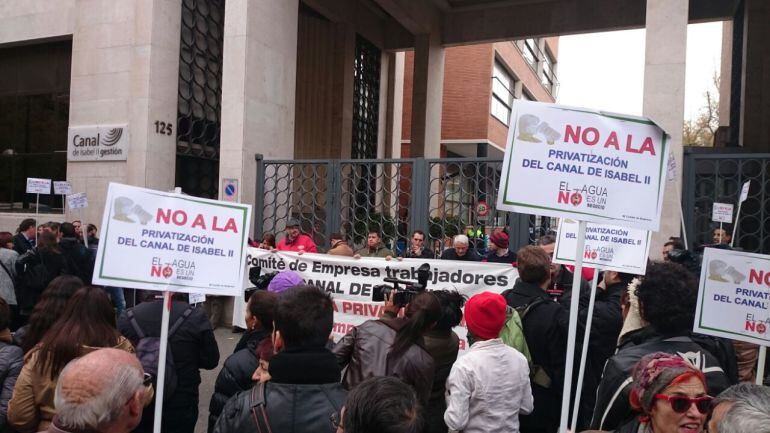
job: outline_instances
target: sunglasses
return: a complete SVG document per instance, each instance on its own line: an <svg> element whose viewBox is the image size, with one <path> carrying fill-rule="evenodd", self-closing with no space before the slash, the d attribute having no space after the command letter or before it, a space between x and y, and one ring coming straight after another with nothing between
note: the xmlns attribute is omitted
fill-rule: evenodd
<svg viewBox="0 0 770 433"><path fill-rule="evenodd" d="M694 398L690 398L685 396L677 395L656 394L655 399L665 400L668 401L673 411L677 413L686 413L694 403L699 412L702 414L707 414L711 412L713 397L709 396L705 396Z"/></svg>

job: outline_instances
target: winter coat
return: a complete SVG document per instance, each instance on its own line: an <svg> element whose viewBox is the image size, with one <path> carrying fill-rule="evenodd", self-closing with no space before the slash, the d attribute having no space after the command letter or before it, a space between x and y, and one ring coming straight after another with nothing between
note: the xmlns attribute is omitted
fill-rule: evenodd
<svg viewBox="0 0 770 433"><path fill-rule="evenodd" d="M466 254L462 256L458 256L454 248L448 248L441 254L440 259L445 260L470 261L481 261L481 257L474 250L469 248L466 253Z"/></svg>
<svg viewBox="0 0 770 433"><path fill-rule="evenodd" d="M457 358L459 350L459 337L451 330L439 330L434 328L425 333L423 340L425 350L432 356L435 366L433 384L428 402L426 417L427 421L427 433L440 432L446 433L447 429L443 416L446 409L445 393L446 389L446 381Z"/></svg>
<svg viewBox="0 0 770 433"><path fill-rule="evenodd" d="M23 278L17 279L16 293L19 308L22 313L29 314L50 282L58 276L71 273L67 265L66 260L63 254L49 251L40 251L33 249L19 257L16 263L16 274L20 276L36 265L42 263L46 270L46 279L41 287L28 287L23 284Z"/></svg>
<svg viewBox="0 0 770 433"><path fill-rule="evenodd" d="M257 330L248 330L244 332L233 350L233 354L250 346L253 350L265 337L270 337L270 333L266 332L262 329Z"/></svg>
<svg viewBox="0 0 770 433"><path fill-rule="evenodd" d="M422 341L412 345L406 352L397 359L392 359L389 354L392 345L395 339L397 331L403 323L404 319L394 319L385 318L378 320L369 320L351 330L336 344L333 350L341 369L347 367L342 383L345 388L349 390L370 377L383 376L395 376L413 387L423 404L427 404L432 389L435 367L434 360L425 349Z"/></svg>
<svg viewBox="0 0 770 433"><path fill-rule="evenodd" d="M41 365L39 348L31 350L25 357L24 363L15 385L12 397L8 406L8 425L20 433L28 433L39 432L47 429L56 411L54 405L54 396L58 377L52 380L50 376L50 367ZM115 348L134 353L134 346L125 337L120 336ZM80 357L101 348L81 345Z"/></svg>
<svg viewBox="0 0 770 433"><path fill-rule="evenodd" d="M21 348L10 343L11 339L10 331L6 329L0 332L0 382L3 386L0 390L0 431L6 431L7 423L8 404L13 394L15 384L22 368L24 356Z"/></svg>
<svg viewBox="0 0 770 433"><path fill-rule="evenodd" d="M705 375L709 395L717 395L736 381L730 380L716 357L687 334L675 336L663 336L647 329L643 329L646 338L639 344L628 342L613 357L609 359L604 369L602 379L598 389L596 403L591 424L591 428L603 430L612 430L632 420L636 414L631 409L629 403L629 397L632 380L632 372L634 367L643 356L655 352L665 352L681 356L700 369Z"/></svg>
<svg viewBox="0 0 770 433"><path fill-rule="evenodd" d="M381 243L372 249L366 246L357 250L356 254L362 257L378 257L385 258L383 257L394 256L391 250L387 248Z"/></svg>
<svg viewBox="0 0 770 433"><path fill-rule="evenodd" d="M315 244L313 240L308 235L300 233L292 242L288 242L286 238L281 239L276 246L276 249L280 251L290 251L297 252L301 251L311 253L316 253L317 249Z"/></svg>
<svg viewBox="0 0 770 433"><path fill-rule="evenodd" d="M17 301L15 292L16 264L19 256L16 251L4 248L0 248L0 262L4 268L0 266L0 296L10 305L17 305Z"/></svg>
<svg viewBox="0 0 770 433"><path fill-rule="evenodd" d="M19 255L23 255L26 252L34 247L32 241L28 240L23 233L18 233L12 238L13 244L13 248Z"/></svg>
<svg viewBox="0 0 770 433"><path fill-rule="evenodd" d="M435 259L435 253L428 248L422 248L419 255L413 253L412 248L407 248L402 254L403 259L404 258L430 259Z"/></svg>
<svg viewBox="0 0 770 433"><path fill-rule="evenodd" d="M250 332L252 338L248 339L245 347L237 351L226 359L222 368L217 377L209 406L208 433L213 432L214 426L225 405L229 399L240 392L250 389L253 385L252 377L259 364L259 359L255 350L258 345L267 334L262 331ZM262 338L253 338L260 335Z"/></svg>
<svg viewBox="0 0 770 433"><path fill-rule="evenodd" d="M352 257L356 254L354 252L346 242L342 241L337 243L334 247L329 249L326 254L332 255Z"/></svg>
<svg viewBox="0 0 770 433"><path fill-rule="evenodd" d="M93 251L85 247L78 239L65 237L59 242L59 246L66 261L67 266L71 274L80 278L84 283L88 284L92 279L94 264Z"/></svg>
<svg viewBox="0 0 770 433"><path fill-rule="evenodd" d="M494 252L489 252L483 260L484 262L495 263L512 264L517 261L517 256L515 252L509 251L505 255L499 256Z"/></svg>
<svg viewBox="0 0 770 433"><path fill-rule="evenodd" d="M198 388L201 381L199 369L212 369L217 367L219 360L219 350L208 317L202 308L195 308L171 337L168 345L173 357L178 382L173 398L164 403L164 407L186 407L193 403L197 406L198 400ZM159 337L162 314L162 300L140 303L132 308L136 321L147 337ZM140 339L131 325L125 311L118 320L118 328L135 346ZM169 323L174 323L190 305L184 301L172 301Z"/></svg>
<svg viewBox="0 0 770 433"><path fill-rule="evenodd" d="M568 310L550 298L539 286L519 280L515 283L513 288L503 293L508 305L514 308L530 305L536 300L542 300L529 311L522 321L524 334L532 357L533 365L538 366L547 374L551 381L550 385L546 387L533 381L532 388L534 399L534 409L530 415L521 417L521 430L526 431L530 429L544 429L548 431L555 431L559 421L554 415L559 413L562 399L569 317Z"/></svg>
<svg viewBox="0 0 770 433"><path fill-rule="evenodd" d="M264 385L266 414L272 432L313 433L334 433L336 429L330 421L330 415L335 412L339 413L347 394L340 384L340 371L333 354L323 348L293 348L283 350L272 358L269 368L271 380ZM227 402L213 429L213 433L228 433L257 432L258 428L252 415L252 391L248 390L238 394Z"/></svg>

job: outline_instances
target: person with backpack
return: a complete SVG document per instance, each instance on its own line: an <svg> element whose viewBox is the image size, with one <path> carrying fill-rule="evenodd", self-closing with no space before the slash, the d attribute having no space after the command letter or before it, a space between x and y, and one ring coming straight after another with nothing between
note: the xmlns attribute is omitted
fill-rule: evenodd
<svg viewBox="0 0 770 433"><path fill-rule="evenodd" d="M340 384L340 369L334 356L326 347L333 325L334 306L330 295L311 285L300 285L291 288L278 297L274 315L273 343L277 352L269 362L270 381L256 384L250 390L239 393L228 401L214 428L213 433L240 433L251 432L334 433L336 429L330 421L330 414L340 412L347 394Z"/></svg>
<svg viewBox="0 0 770 433"><path fill-rule="evenodd" d="M18 306L15 291L15 287L16 271L15 266L18 259L19 255L13 248L12 236L10 232L0 232L0 295L8 304L12 314L11 330L16 330L20 325L18 321Z"/></svg>
<svg viewBox="0 0 770 433"><path fill-rule="evenodd" d="M11 319L11 313L8 305L4 299L0 298L0 431L7 431L7 420L8 404L13 392L15 384L23 365L23 353L22 349L12 343L11 333L9 327Z"/></svg>
<svg viewBox="0 0 770 433"><path fill-rule="evenodd" d="M569 313L563 306L553 300L546 291L550 286L551 257L541 248L536 246L525 246L517 253L519 277L513 288L503 293L507 304L518 311L523 327L523 333L532 357L532 365L530 374L534 399L534 409L531 414L520 417L522 433L553 433L558 430L559 420L558 414L561 408L563 385L565 371Z"/></svg>
<svg viewBox="0 0 770 433"><path fill-rule="evenodd" d="M164 385L162 431L166 433L193 433L198 416L200 369L215 369L219 362L219 350L211 326L204 310L190 305L186 300L187 294L176 293L172 297L169 325L168 347L166 363L166 373ZM137 348L137 354L145 371L156 377L158 369L158 353L163 303L163 299L151 299L125 311L118 320L118 328ZM154 417L154 402L145 409L142 420L135 432L152 432Z"/></svg>
<svg viewBox="0 0 770 433"><path fill-rule="evenodd" d="M53 279L62 274L71 274L64 256L58 245L56 235L50 232L44 232L38 236L37 246L21 255L16 263L17 282L16 293L20 316L22 316L24 323L43 292Z"/></svg>
<svg viewBox="0 0 770 433"><path fill-rule="evenodd" d="M87 286L79 289L69 301L61 318L54 323L37 346L25 356L25 363L17 380L8 409L8 423L11 428L20 433L32 433L47 430L56 412L54 405L54 396L59 374L68 362L100 348L114 348L133 353L134 349L131 343L119 333L115 326L115 317L110 303L104 292L97 288Z"/></svg>
<svg viewBox="0 0 770 433"><path fill-rule="evenodd" d="M66 222L60 225L61 238L59 242L59 247L66 261L68 269L70 274L79 277L82 281L91 283L92 278L95 258L92 250L85 247L81 242L72 223Z"/></svg>

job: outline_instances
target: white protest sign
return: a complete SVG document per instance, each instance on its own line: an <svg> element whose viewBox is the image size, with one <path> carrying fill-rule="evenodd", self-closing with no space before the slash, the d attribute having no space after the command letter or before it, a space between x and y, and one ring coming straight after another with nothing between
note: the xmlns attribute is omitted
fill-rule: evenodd
<svg viewBox="0 0 770 433"><path fill-rule="evenodd" d="M667 180L670 181L674 181L676 178L676 169L677 167L675 158L673 152L669 152L667 167Z"/></svg>
<svg viewBox="0 0 770 433"><path fill-rule="evenodd" d="M204 294L196 293L189 293L188 298L189 304L196 304L203 303L206 301L206 297Z"/></svg>
<svg viewBox="0 0 770 433"><path fill-rule="evenodd" d="M694 329L695 332L738 340L766 346L770 344L770 335L768 331L770 327L770 256L722 249L706 248L704 252Z"/></svg>
<svg viewBox="0 0 770 433"><path fill-rule="evenodd" d="M67 195L72 194L72 188L70 182L66 181L54 181L53 184L54 190L54 194L59 195Z"/></svg>
<svg viewBox="0 0 770 433"><path fill-rule="evenodd" d="M513 107L497 205L497 209L530 214L574 218L580 220L656 231L659 227L663 196L667 156L670 149L664 131L647 118L619 115L536 102L516 100Z"/></svg>
<svg viewBox="0 0 770 433"><path fill-rule="evenodd" d="M741 203L745 201L748 197L749 190L751 182L752 181L749 181L745 182L742 188L739 201Z"/></svg>
<svg viewBox="0 0 770 433"><path fill-rule="evenodd" d="M51 190L51 179L33 178L27 178L26 189L26 193L37 194L50 194Z"/></svg>
<svg viewBox="0 0 770 433"><path fill-rule="evenodd" d="M714 203L712 210L712 221L716 222L725 223L732 223L733 213L733 204L727 203Z"/></svg>
<svg viewBox="0 0 770 433"><path fill-rule="evenodd" d="M217 295L237 296L241 294L247 236L251 212L251 205L229 203L117 184L110 182L102 222L102 236L96 260L93 284L155 290L165 290Z"/></svg>
<svg viewBox="0 0 770 433"><path fill-rule="evenodd" d="M67 206L71 209L79 209L88 207L88 201L86 193L77 193L75 194L71 194L67 195Z"/></svg>
<svg viewBox="0 0 770 433"><path fill-rule="evenodd" d="M589 223L586 229L583 264L605 270L610 270L638 275L643 275L646 271L647 261L649 253L651 233L644 230ZM554 251L553 262L561 264L574 265L578 230L578 221L562 218L559 223L557 240Z"/></svg>
<svg viewBox="0 0 770 433"><path fill-rule="evenodd" d="M272 253L265 249L250 248L247 260L248 267L260 266L263 274L275 271L291 270L297 272L306 282L331 293L334 301L334 316L333 339L338 340L353 328L367 320L376 319L382 315L384 302L372 302L372 288L376 285L386 284L382 278L391 277L417 282L417 268L426 262L430 265L431 272L426 289L454 289L469 297L479 292L488 291L499 293L511 287L518 276L517 270L510 265L478 262L460 262L449 260L435 260L405 259L401 261L362 257L358 259L341 256L308 253L302 254L283 252ZM466 348L466 329L463 323L454 330L460 338L461 351Z"/></svg>

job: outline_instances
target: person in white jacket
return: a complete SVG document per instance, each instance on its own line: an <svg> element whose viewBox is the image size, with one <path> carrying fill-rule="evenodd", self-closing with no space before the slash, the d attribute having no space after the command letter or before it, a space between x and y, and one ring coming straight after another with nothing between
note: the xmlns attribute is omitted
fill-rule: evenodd
<svg viewBox="0 0 770 433"><path fill-rule="evenodd" d="M471 344L469 351L455 362L447 380L446 393L447 409L444 415L444 419L450 431L461 431L465 433L519 433L519 414L529 414L533 408L533 398L529 378L529 368L526 358L517 350L506 345L498 337L506 319L506 301L501 295L489 292L483 292L472 297L465 305L465 319Z"/></svg>

